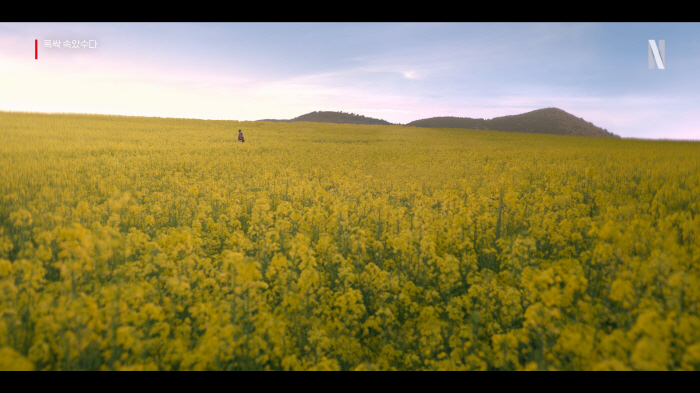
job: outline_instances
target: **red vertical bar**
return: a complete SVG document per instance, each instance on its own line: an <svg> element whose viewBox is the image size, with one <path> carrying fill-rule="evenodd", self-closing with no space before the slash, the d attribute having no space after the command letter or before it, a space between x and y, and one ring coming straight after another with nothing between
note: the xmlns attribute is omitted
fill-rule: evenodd
<svg viewBox="0 0 700 393"><path fill-rule="evenodd" d="M38 59L38 40L35 40L35 59Z"/></svg>

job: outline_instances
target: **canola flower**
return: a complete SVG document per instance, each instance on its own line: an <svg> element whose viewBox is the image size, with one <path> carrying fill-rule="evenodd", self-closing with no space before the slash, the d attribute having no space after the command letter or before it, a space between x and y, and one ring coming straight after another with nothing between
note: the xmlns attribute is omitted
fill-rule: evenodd
<svg viewBox="0 0 700 393"><path fill-rule="evenodd" d="M79 115L50 115L0 112L0 370L700 370L700 143L603 139L466 130L308 123L236 122ZM237 129L245 129L250 143L236 145Z"/></svg>

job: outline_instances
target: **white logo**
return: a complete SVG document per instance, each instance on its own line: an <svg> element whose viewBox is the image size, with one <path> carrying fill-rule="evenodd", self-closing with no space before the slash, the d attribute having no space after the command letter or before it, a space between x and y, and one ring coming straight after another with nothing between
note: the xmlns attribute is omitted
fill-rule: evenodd
<svg viewBox="0 0 700 393"><path fill-rule="evenodd" d="M649 69L654 69L655 65L660 69L665 69L665 40L659 40L658 48L655 40L649 40Z"/></svg>

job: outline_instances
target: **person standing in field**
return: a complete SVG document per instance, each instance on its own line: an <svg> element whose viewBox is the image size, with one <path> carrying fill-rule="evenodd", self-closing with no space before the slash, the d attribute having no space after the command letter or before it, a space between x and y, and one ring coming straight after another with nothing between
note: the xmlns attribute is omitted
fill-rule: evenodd
<svg viewBox="0 0 700 393"><path fill-rule="evenodd" d="M241 130L239 130L238 133L238 141L243 142L244 142L244 138Z"/></svg>

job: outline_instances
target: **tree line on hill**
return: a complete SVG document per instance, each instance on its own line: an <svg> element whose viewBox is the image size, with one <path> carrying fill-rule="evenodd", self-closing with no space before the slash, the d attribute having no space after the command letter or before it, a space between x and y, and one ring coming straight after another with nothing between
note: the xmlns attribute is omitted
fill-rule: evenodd
<svg viewBox="0 0 700 393"><path fill-rule="evenodd" d="M557 108L545 108L521 114L498 117L486 120L481 118L439 117L418 120L405 124L405 126L432 128L455 128L485 130L580 136L619 137L603 128L598 127L587 121ZM325 111L314 111L289 120L264 119L259 121L284 122L318 122L344 124L393 125L389 122L352 113Z"/></svg>
<svg viewBox="0 0 700 393"><path fill-rule="evenodd" d="M357 114L352 113L328 111L314 111L289 120L264 119L259 121L284 122L318 122L344 124L355 124L378 125L392 125L393 123L380 119L372 118Z"/></svg>

